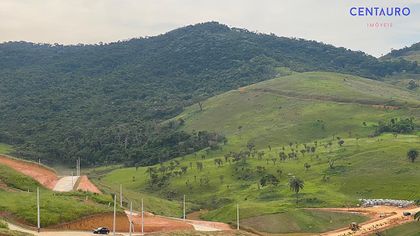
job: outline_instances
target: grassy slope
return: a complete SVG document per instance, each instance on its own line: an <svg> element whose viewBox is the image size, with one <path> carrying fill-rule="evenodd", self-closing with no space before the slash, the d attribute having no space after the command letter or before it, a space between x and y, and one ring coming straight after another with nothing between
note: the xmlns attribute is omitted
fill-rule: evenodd
<svg viewBox="0 0 420 236"><path fill-rule="evenodd" d="M120 184L123 184L124 206L128 206L128 202L132 201L133 205L133 209L139 210L141 207L141 198L144 202L144 209L149 212L156 214L168 216L173 217L180 217L182 214L181 201L173 201L165 199L164 197L146 193L142 191L141 194L136 187L137 180L133 182L132 176L127 176L128 173L121 173L122 175L121 177L118 172L116 175L111 176L107 177L104 181L93 180L96 185L107 192L116 192L118 198ZM138 176L138 180L144 178L144 176ZM120 180L124 179L124 181Z"/></svg>
<svg viewBox="0 0 420 236"><path fill-rule="evenodd" d="M420 223L418 222L411 222L413 223L408 223L398 227L387 230L386 230L380 234L383 236L419 236L420 234Z"/></svg>
<svg viewBox="0 0 420 236"><path fill-rule="evenodd" d="M290 212L271 215L266 215L254 217L247 219L242 222L242 226L249 227L261 232L276 233L305 232L320 232L332 230L347 226L351 222L362 222L367 220L367 218L361 215L337 213L312 210L298 210L296 211L288 211Z"/></svg>
<svg viewBox="0 0 420 236"><path fill-rule="evenodd" d="M348 137L350 131L354 137L358 136L363 137L373 132L374 128L372 124L391 117L406 116L420 117L420 110L405 108L394 111L385 110L361 103L384 104L405 104L406 102L412 106L418 106L420 102L420 96L387 84L357 77L332 73L302 73L263 82L243 88L245 92L233 91L212 98L204 102L204 112L198 112L198 106L190 107L182 114L178 118L182 117L186 122L185 129L189 131L196 130L207 130L219 132L227 136L229 141L226 150L237 150L252 139L259 148L293 142L308 142L335 134ZM365 128L361 125L363 121L369 122L369 126ZM333 102L328 100L346 101L346 103ZM322 119L325 129L321 128L323 124L317 121Z"/></svg>
<svg viewBox="0 0 420 236"><path fill-rule="evenodd" d="M33 179L21 174L18 172L4 165L0 165L0 183L2 183L6 185L11 188L24 191L35 191L37 186L38 187L42 187L41 186L37 181L33 180Z"/></svg>
<svg viewBox="0 0 420 236"><path fill-rule="evenodd" d="M100 205L94 201L85 202L85 197L82 193L78 196L74 196L66 194L55 194L44 189L41 193L41 226L44 227L77 219L84 216L113 210L104 205ZM31 225L36 225L36 193L30 192L8 192L0 191L0 210L12 213L18 220ZM108 202L112 202L110 198Z"/></svg>
<svg viewBox="0 0 420 236"><path fill-rule="evenodd" d="M0 191L0 211L4 211L12 214L15 220L32 225L36 225L36 186L41 188L41 225L44 227L72 220L78 219L83 216L103 212L111 211L112 209L108 208L108 202L112 202L111 197L106 195L100 196L87 193L54 193L41 187L38 183L32 179L13 170L6 166L0 165L0 179L3 187ZM85 201L87 196L89 201Z"/></svg>
<svg viewBox="0 0 420 236"><path fill-rule="evenodd" d="M11 152L12 150L13 152L13 150L12 146L6 144L0 143L0 154L7 154Z"/></svg>
<svg viewBox="0 0 420 236"><path fill-rule="evenodd" d="M181 116L185 121L185 130L213 130L225 134L229 141L221 151L201 152L178 159L182 166L188 166L188 172L181 177L172 177L170 185L160 190L150 190L147 186L148 179L145 168L126 168L113 171L104 177L102 181L117 188L118 183L123 183L126 188L136 192L147 192L158 197L175 196L179 201L185 192L188 200L205 208L213 209L202 217L206 219L233 222L235 218L235 206L237 202L241 204L241 219L247 219L262 215L293 212L288 218L298 224L305 225L305 212L293 210L295 198L287 186L288 176L295 175L305 180L305 188L302 193L300 207L342 206L356 203L359 197L412 199L420 197L416 191L420 186L416 180L420 178L419 168L420 162L412 164L406 160L406 153L409 148L420 148L420 139L418 135L385 135L374 138L365 138L374 131L376 122L396 117L420 117L419 109L415 108L420 104L418 95L384 83L351 76L331 73L303 73L280 78L264 82L214 97L204 102L204 111L199 113L197 107L190 107ZM263 161L256 158L249 159L245 166L225 163L223 167L216 167L213 159L231 150L235 151L244 150L246 143L251 140L255 142L258 149L266 152ZM273 164L270 159L277 156L284 145L286 153L290 152L289 142L300 142L298 149L302 149L302 143L306 142L313 146L313 140L319 140L316 154L299 155L299 160L289 160ZM277 175L280 180L279 186L259 189L257 183L260 177L255 172L257 165L266 168L266 173ZM243 168L245 173L252 173L248 180L238 180L234 170ZM400 110L383 110L371 104L392 104L400 106ZM336 140L332 140L333 134L343 137L346 143L340 148ZM203 162L205 167L200 173L194 165L197 161ZM210 182L209 186L200 185L200 178L208 177ZM329 169L328 159L336 160L334 169ZM307 172L303 167L306 162L312 165ZM323 146L330 141L334 144L331 148ZM317 230L327 228L329 224L324 224ZM277 170L282 170L282 175L277 174ZM271 151L267 148L269 144L273 147ZM192 187L186 187L187 180ZM202 154L207 157L202 161ZM361 124L365 121L367 126Z"/></svg>

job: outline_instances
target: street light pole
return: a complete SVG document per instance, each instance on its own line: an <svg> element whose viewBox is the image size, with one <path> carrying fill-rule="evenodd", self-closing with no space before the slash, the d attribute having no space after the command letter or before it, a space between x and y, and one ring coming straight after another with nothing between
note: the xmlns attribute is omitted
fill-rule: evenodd
<svg viewBox="0 0 420 236"><path fill-rule="evenodd" d="M123 197L122 188L122 184L120 184L120 206L122 209L123 205Z"/></svg>
<svg viewBox="0 0 420 236"><path fill-rule="evenodd" d="M130 202L130 217L129 221L130 219L129 226L129 236L132 236L132 225L133 227L132 220L132 202Z"/></svg>
<svg viewBox="0 0 420 236"><path fill-rule="evenodd" d="M40 196L39 187L37 187L37 229L39 233L40 231Z"/></svg>
<svg viewBox="0 0 420 236"><path fill-rule="evenodd" d="M141 235L144 235L144 212L143 197L141 200Z"/></svg>
<svg viewBox="0 0 420 236"><path fill-rule="evenodd" d="M117 235L116 234L116 196L114 193L114 202L113 217L113 236Z"/></svg>
<svg viewBox="0 0 420 236"><path fill-rule="evenodd" d="M184 222L186 218L186 210L185 197L185 193L183 196L183 218Z"/></svg>
<svg viewBox="0 0 420 236"><path fill-rule="evenodd" d="M240 228L239 213L239 204L237 204L237 230L241 229Z"/></svg>

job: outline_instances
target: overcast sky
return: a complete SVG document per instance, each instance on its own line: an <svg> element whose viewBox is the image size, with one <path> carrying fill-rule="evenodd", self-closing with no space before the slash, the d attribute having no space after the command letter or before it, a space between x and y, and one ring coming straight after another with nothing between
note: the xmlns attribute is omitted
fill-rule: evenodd
<svg viewBox="0 0 420 236"><path fill-rule="evenodd" d="M295 37L311 39L366 52L376 56L389 52L391 48L400 48L420 41L420 0L267 0L0 0L0 42L9 41L24 41L68 44L109 42L143 36L153 36L180 27L201 22L212 21L217 21L228 25L266 33L273 33L280 36ZM351 6L378 6L389 6L410 7L411 15L407 17L351 17L348 11ZM370 29L365 25L369 22L392 22L394 27L385 29Z"/></svg>

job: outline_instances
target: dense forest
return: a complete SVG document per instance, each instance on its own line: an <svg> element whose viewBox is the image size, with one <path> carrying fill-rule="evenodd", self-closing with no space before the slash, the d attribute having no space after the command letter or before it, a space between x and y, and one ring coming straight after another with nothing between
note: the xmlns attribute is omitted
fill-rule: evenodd
<svg viewBox="0 0 420 236"><path fill-rule="evenodd" d="M204 148L217 148L218 144L229 141L217 134L199 131L189 134L179 130L182 121L162 122L182 112L184 106L194 104L210 96L246 85L276 77L278 67L287 67L295 71L312 71L316 70L342 72L377 79L390 74L402 72L419 73L418 64L404 60L381 61L362 52L357 52L317 42L256 33L241 29L233 28L214 22L210 22L177 29L158 36L134 39L107 44L66 46L20 42L7 42L0 45L0 142L11 144L16 147L16 155L28 158L69 163L80 156L86 164L95 165L113 163L124 163L130 165L152 164Z"/></svg>

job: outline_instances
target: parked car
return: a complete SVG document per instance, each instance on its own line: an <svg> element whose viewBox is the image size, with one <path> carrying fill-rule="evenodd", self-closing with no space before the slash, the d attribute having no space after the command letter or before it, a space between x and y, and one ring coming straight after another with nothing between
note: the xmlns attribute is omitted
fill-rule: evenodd
<svg viewBox="0 0 420 236"><path fill-rule="evenodd" d="M403 212L403 215L406 216L410 216L412 214L409 212Z"/></svg>
<svg viewBox="0 0 420 236"><path fill-rule="evenodd" d="M111 231L107 228L103 227L100 227L96 229L92 232L95 234L109 234L110 232Z"/></svg>

